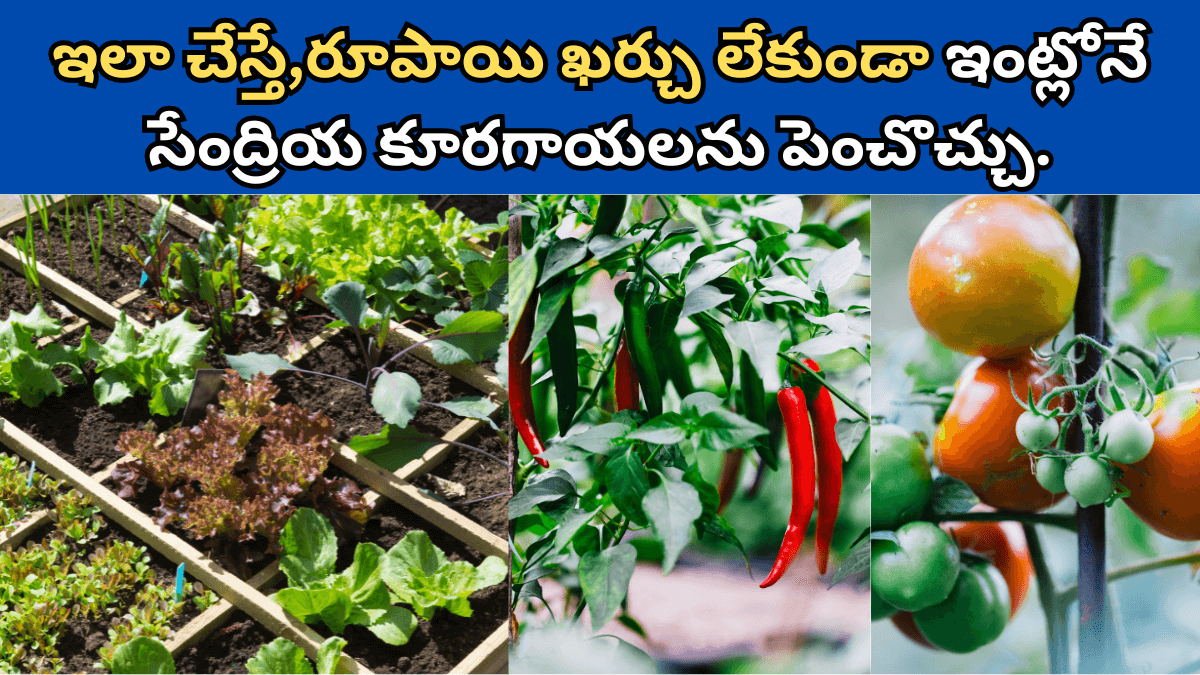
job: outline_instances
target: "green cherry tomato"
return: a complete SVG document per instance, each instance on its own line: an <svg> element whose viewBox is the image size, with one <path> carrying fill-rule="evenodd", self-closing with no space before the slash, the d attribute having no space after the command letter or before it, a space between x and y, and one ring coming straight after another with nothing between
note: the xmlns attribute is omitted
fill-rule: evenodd
<svg viewBox="0 0 1200 675"><path fill-rule="evenodd" d="M876 529L888 529L917 517L923 509L932 491L931 471L922 446L911 433L897 425L882 425L871 428L871 480L872 526Z"/></svg>
<svg viewBox="0 0 1200 675"><path fill-rule="evenodd" d="M1040 485L1048 491L1054 494L1060 494L1068 490L1064 481L1064 475L1067 465L1065 460L1060 457L1044 456L1038 459L1036 466L1036 476Z"/></svg>
<svg viewBox="0 0 1200 675"><path fill-rule="evenodd" d="M919 629L932 644L951 652L967 653L992 642L1001 635L1009 620L1010 600L1008 588L1003 576L995 566L985 562L975 562L963 566L952 591L945 601L913 613L914 620Z"/></svg>
<svg viewBox="0 0 1200 675"><path fill-rule="evenodd" d="M1081 456L1072 461L1065 471L1064 476L1064 481L1067 491L1080 505L1086 507L1104 503L1113 491L1113 484L1107 463L1089 456Z"/></svg>
<svg viewBox="0 0 1200 675"><path fill-rule="evenodd" d="M953 588L959 571L960 555L958 547L948 534L932 523L923 521L914 521L905 524L895 531L897 542L881 539L872 539L871 566L872 586L883 600L899 609L913 612L944 601Z"/></svg>
<svg viewBox="0 0 1200 675"><path fill-rule="evenodd" d="M1118 462L1128 464L1139 462L1149 454L1154 441L1154 431L1150 423L1137 410L1125 409L1116 412L1102 423L1100 429L1100 441L1106 455Z"/></svg>
<svg viewBox="0 0 1200 675"><path fill-rule="evenodd" d="M872 621L878 621L889 617L897 612L897 608L883 600L872 585L871 592L871 603Z"/></svg>
<svg viewBox="0 0 1200 675"><path fill-rule="evenodd" d="M1018 440L1025 449L1037 451L1044 449L1054 443L1058 439L1059 429L1057 422L1053 419L1041 416L1031 411L1026 411L1020 415L1017 421L1015 431Z"/></svg>

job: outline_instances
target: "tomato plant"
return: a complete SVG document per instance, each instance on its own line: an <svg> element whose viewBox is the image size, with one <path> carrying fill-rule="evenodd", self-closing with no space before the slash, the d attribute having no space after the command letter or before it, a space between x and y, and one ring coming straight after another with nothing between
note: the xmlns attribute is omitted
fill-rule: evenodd
<svg viewBox="0 0 1200 675"><path fill-rule="evenodd" d="M1046 388L1065 384L1064 378L1049 373L1045 365L1031 355L1008 361L974 360L964 370L956 386L955 394L935 434L933 448L936 464L942 472L963 481L973 489L983 503L998 508L1025 511L1041 510L1061 499L1038 484L1027 457L1015 454L1022 446L1017 436L1017 422L1025 410L1010 392L1010 380L1018 395L1026 396L1031 389L1039 397Z"/></svg>
<svg viewBox="0 0 1200 675"><path fill-rule="evenodd" d="M862 198L548 195L528 196L512 208L520 243L510 267L508 369L518 454L510 512L514 526L513 608L523 646L568 626L554 598L562 598L564 612L589 616L594 632L613 621L651 637L664 627L639 623L641 601L628 590L639 569L654 564L654 578L671 575L679 561L744 559L746 592L769 598L785 586L829 572L826 582L860 578L866 567L838 562L852 550L867 551L867 459L862 449L869 417L861 404L870 358L868 284L863 242L869 231L869 202ZM522 647L513 652L514 663L528 656Z"/></svg>
<svg viewBox="0 0 1200 675"><path fill-rule="evenodd" d="M913 436L901 427L894 425L881 425L874 428L871 435L872 523L873 527L886 527L909 521L920 514L932 492L932 481L929 464L925 457L924 448Z"/></svg>
<svg viewBox="0 0 1200 675"><path fill-rule="evenodd" d="M948 535L934 524L923 521L912 521L899 527L889 539L878 538L872 541L871 568L872 587L884 601L899 609L910 611L920 610L944 601L954 587L960 564L959 549Z"/></svg>
<svg viewBox="0 0 1200 675"><path fill-rule="evenodd" d="M1079 254L1071 231L1056 210L1040 198L1025 195L973 195L957 200L943 209L929 224L914 250L909 267L909 296L917 319L928 332L954 351L991 358L1009 358L1024 354L1059 333L1070 318L1080 274Z"/></svg>
<svg viewBox="0 0 1200 675"><path fill-rule="evenodd" d="M979 651L973 665L924 652L905 656L878 629L874 664L904 668L930 663L982 671L1024 668L1070 673L1077 653L1079 672L1130 672L1130 664L1154 661L1157 669L1190 672L1196 664L1180 666L1161 650L1160 637L1179 621L1123 614L1107 592L1130 576L1199 562L1200 553L1169 540L1200 540L1200 476L1194 450L1200 446L1200 383L1175 384L1197 357L1172 337L1200 335L1200 309L1191 306L1196 291L1171 289L1165 259L1147 255L1130 256L1128 291L1109 299L1109 263L1130 239L1113 236L1120 214L1115 197L1058 197L1055 210L1070 210L1067 220L1056 216L1045 202L1027 197L999 196L929 204L926 219L888 224L909 236L899 250L912 250L907 282L914 317L927 335L900 335L892 318L883 319L891 338L877 354L877 381L890 385L874 409L882 428L893 422L915 438L929 437L933 466L930 497L916 514L875 524L874 540L885 539L916 523L941 523L960 546L963 565L947 600L917 612L893 611L884 592L873 598L873 618L888 617L896 630L918 644L955 652ZM1029 612L1017 612L1034 587L1045 619L1048 666L1012 664L1012 655L1028 659ZM1138 603L1164 608L1193 592L1182 571L1142 581ZM1132 200L1131 214L1155 208L1155 199ZM1066 539L1046 533L1048 527L1072 532L1070 550L1060 550ZM889 473L882 462L872 470L878 480ZM1005 634L1006 622L1026 624ZM956 353L979 357L969 363ZM1073 330L1060 334L1073 317Z"/></svg>

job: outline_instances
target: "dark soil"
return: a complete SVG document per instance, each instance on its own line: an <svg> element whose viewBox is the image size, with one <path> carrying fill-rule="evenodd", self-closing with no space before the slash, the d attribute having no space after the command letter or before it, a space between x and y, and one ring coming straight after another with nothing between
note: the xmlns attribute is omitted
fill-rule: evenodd
<svg viewBox="0 0 1200 675"><path fill-rule="evenodd" d="M449 500L456 509L498 536L506 537L508 532L508 484L507 464L500 463L482 454L466 448L455 447L445 462L434 469L429 474L463 485L466 493L462 498ZM480 448L500 460L506 460L507 448L498 435L488 426L483 431L464 442ZM434 482L425 475L414 481L415 486L437 493ZM484 500L460 505L456 502L471 502L475 500Z"/></svg>
<svg viewBox="0 0 1200 675"><path fill-rule="evenodd" d="M384 428L385 422L375 411L366 392L359 386L330 378L294 372L279 372L273 379L282 391L276 400L280 403L292 402L311 410L320 410L335 421L337 441L348 442L353 436L375 434ZM358 342L350 331L344 329L295 365L306 370L335 375L357 382L365 381L367 373ZM479 396L480 392L442 370L407 354L388 366L389 372L403 372L413 376L421 386L422 400L439 403L463 396ZM442 437L463 419L439 407L422 404L410 426L420 432ZM386 363L397 351L390 345L385 350L379 363Z"/></svg>
<svg viewBox="0 0 1200 675"><path fill-rule="evenodd" d="M240 610L234 613L227 624L213 633L199 645L191 647L176 657L176 671L182 673L247 673L246 662L257 654L261 647L271 642L278 637Z"/></svg>
<svg viewBox="0 0 1200 675"><path fill-rule="evenodd" d="M109 671L93 668L100 660L99 651L109 640L108 632L111 622L107 617L98 618L74 615L68 623L66 634L60 636L57 646L59 653L64 656L62 672L71 673L106 673ZM72 551L77 553L96 550L110 542L123 541L144 547L150 559L149 566L154 573L154 583L169 588L173 587L176 567L170 560L152 548L143 544L126 529L104 517L105 526L100 530L98 539L81 546L69 541ZM180 614L170 621L170 628L177 631L202 612L189 599ZM120 617L131 607L139 588L119 590L118 596L120 607L113 616ZM27 544L41 541L51 533L54 527L50 525L35 532L28 540ZM195 581L188 577L186 583L190 585Z"/></svg>
<svg viewBox="0 0 1200 675"><path fill-rule="evenodd" d="M18 270L14 271L6 266L0 265L0 321L6 320L11 312L26 314L31 310L38 301L38 295L35 288L31 302L26 280L22 271ZM47 288L42 288L42 297L43 306L47 314L54 318L64 319L64 313L56 304L67 308L70 313L81 317L85 316L76 308L71 307L67 302Z"/></svg>

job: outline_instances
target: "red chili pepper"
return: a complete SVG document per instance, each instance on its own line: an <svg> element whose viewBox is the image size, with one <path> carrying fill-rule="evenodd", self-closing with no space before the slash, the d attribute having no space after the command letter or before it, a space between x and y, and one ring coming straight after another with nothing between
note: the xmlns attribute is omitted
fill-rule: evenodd
<svg viewBox="0 0 1200 675"><path fill-rule="evenodd" d="M536 461L544 468L548 468L549 464L544 458L536 457L546 450L536 426L532 395L532 358L524 358L531 342L536 314L537 294L536 288L529 297L509 344L509 396L511 413L515 427Z"/></svg>
<svg viewBox="0 0 1200 675"><path fill-rule="evenodd" d="M622 333L615 359L614 376L614 386L617 412L632 409L640 409L639 400L640 386L633 358L627 344L625 333Z"/></svg>
<svg viewBox="0 0 1200 675"><path fill-rule="evenodd" d="M741 448L735 448L725 454L721 472L718 483L719 503L717 513L721 514L731 500L739 479L745 451Z"/></svg>
<svg viewBox="0 0 1200 675"><path fill-rule="evenodd" d="M818 513L816 535L816 560L819 573L825 575L830 551L830 545L838 513L842 488L843 455L837 441L836 430L837 418L830 393L825 387L821 387L815 400L809 402L815 433L818 479ZM820 372L819 364L807 358L804 363L815 372Z"/></svg>
<svg viewBox="0 0 1200 675"><path fill-rule="evenodd" d="M765 588L775 584L783 575L799 553L814 508L816 470L811 426L809 420L805 397L800 387L793 387L779 391L778 400L786 432L791 462L792 482L792 508L788 524L778 556L771 571L760 587Z"/></svg>

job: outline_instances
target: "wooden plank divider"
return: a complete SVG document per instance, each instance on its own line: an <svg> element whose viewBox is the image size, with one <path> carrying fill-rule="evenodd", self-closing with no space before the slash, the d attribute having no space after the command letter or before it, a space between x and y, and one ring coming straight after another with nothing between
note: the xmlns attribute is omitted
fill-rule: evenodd
<svg viewBox="0 0 1200 675"><path fill-rule="evenodd" d="M115 326L121 312L105 301L38 261L36 266L41 285L51 290L78 309L111 328ZM22 266L19 251L5 241L0 240L0 262L15 270L21 270ZM135 320L128 320L139 333L145 330L144 326Z"/></svg>
<svg viewBox="0 0 1200 675"><path fill-rule="evenodd" d="M450 674L483 673L498 673L507 671L509 645L507 622L494 632L462 661L450 670Z"/></svg>
<svg viewBox="0 0 1200 675"><path fill-rule="evenodd" d="M228 599L276 635L287 638L303 649L308 657L315 662L322 637L249 584L202 555L189 544L174 534L162 531L147 516L87 475L4 419L0 417L0 441L19 454L32 461L37 461L44 472L56 478L69 481L76 489L90 497L103 513L175 563L185 563L192 576L224 598ZM339 667L348 673L366 673L363 666L344 653Z"/></svg>
<svg viewBox="0 0 1200 675"><path fill-rule="evenodd" d="M0 536L0 549L11 549L17 547L36 530L52 522L51 511L43 509L32 513L18 526L13 529L6 535Z"/></svg>

